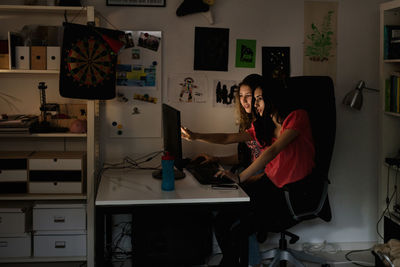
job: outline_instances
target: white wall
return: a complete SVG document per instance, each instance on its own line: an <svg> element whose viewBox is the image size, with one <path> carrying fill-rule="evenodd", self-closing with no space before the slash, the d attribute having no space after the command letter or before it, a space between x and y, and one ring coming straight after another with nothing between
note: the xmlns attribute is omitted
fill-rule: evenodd
<svg viewBox="0 0 400 267"><path fill-rule="evenodd" d="M303 223L295 228L301 236L303 242L319 242L323 241L344 243L351 242L358 248L364 247L377 240L375 228L377 221L377 188L378 94L365 92L362 112L354 112L343 107L340 102L348 90L354 87L358 80L364 79L369 87L378 88L378 40L379 6L380 0L339 0L338 23L337 78L335 91L337 102L337 136L330 174L331 185L329 191L334 220L329 223L315 221ZM210 26L206 19L199 14L177 17L174 12L182 0L167 0L166 8L120 7L107 7L104 0L87 0L88 5L92 5L117 28L128 30L161 30L163 34L163 89L165 94L168 74L193 72L194 26L230 28L230 43L228 72L200 71L207 75L210 88L214 79L239 80L251 73L261 73L261 46L289 46L291 55L291 76L302 75L303 56L304 2L299 0L218 0L212 8L215 24ZM237 132L237 127L234 122L233 110L213 108L211 102L204 104L174 104L182 113L182 123L194 130L216 132ZM160 139L110 139L105 135L103 149L106 159L122 158L122 155L150 152L160 149L162 143ZM257 39L257 57L255 69L234 68L236 39ZM184 142L184 156L192 156L203 151L220 155L236 152L236 146L218 146ZM102 24L109 28L113 26Z"/></svg>

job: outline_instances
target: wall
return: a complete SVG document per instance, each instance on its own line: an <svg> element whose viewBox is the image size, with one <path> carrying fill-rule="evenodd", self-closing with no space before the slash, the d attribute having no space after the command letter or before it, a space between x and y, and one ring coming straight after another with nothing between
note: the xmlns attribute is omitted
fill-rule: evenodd
<svg viewBox="0 0 400 267"><path fill-rule="evenodd" d="M359 248L367 248L377 240L376 228L377 218L377 183L378 97L376 93L365 92L363 111L355 112L347 109L341 105L341 101L346 93L355 86L358 80L364 79L369 87L378 88L378 40L379 6L380 0L339 0L338 35L337 78L335 91L337 102L337 136L330 174L331 185L329 191L333 214L333 220L329 223L322 223L316 220L311 222L303 223L295 228L296 233L300 234L303 242L339 242L344 249ZM261 46L291 46L291 76L302 75L304 15L304 2L297 0L253 0L249 1L235 0L224 1L218 0L212 8L215 24L211 26L204 17L199 14L177 17L174 12L182 0L168 0L166 8L120 7L107 7L104 1L88 0L88 5L94 5L96 10L117 28L129 30L161 30L163 34L163 89L165 94L169 74L193 72L194 26L230 28L229 72L217 72L201 71L207 76L210 89L214 79L239 80L251 73L261 73ZM182 111L182 123L193 130L215 132L237 132L237 127L234 122L233 110L213 108L210 102L205 104L172 104ZM104 133L102 150L107 160L121 159L123 155L152 152L161 148L162 142L159 138L123 139L111 139ZM236 39L257 39L257 57L255 69L234 68ZM205 152L220 155L236 152L236 146L223 146L194 143L189 144L185 141L183 145L184 156L190 157L200 152ZM103 26L114 28L110 25L105 25L103 20ZM102 134L106 130L103 125Z"/></svg>

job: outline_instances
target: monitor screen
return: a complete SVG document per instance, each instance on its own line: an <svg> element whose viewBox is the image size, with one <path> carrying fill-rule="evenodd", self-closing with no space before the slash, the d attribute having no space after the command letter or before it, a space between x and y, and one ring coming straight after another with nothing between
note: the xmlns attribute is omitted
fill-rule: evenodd
<svg viewBox="0 0 400 267"><path fill-rule="evenodd" d="M162 107L163 132L164 152L167 151L173 156L175 157L175 161L182 159L182 151L181 132L180 111L166 104L163 104Z"/></svg>

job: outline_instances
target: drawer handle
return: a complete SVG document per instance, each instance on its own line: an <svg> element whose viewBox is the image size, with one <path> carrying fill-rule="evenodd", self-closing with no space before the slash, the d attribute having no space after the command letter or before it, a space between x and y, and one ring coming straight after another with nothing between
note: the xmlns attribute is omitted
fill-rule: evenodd
<svg viewBox="0 0 400 267"><path fill-rule="evenodd" d="M58 162L56 161L59 159L55 158L53 160L54 162Z"/></svg>
<svg viewBox="0 0 400 267"><path fill-rule="evenodd" d="M8 242L6 241L0 241L0 247L8 247Z"/></svg>
<svg viewBox="0 0 400 267"><path fill-rule="evenodd" d="M66 246L66 242L64 241L55 241L55 248L65 248Z"/></svg>
<svg viewBox="0 0 400 267"><path fill-rule="evenodd" d="M55 216L54 218L54 222L57 223L65 223L65 217L58 216L60 217Z"/></svg>

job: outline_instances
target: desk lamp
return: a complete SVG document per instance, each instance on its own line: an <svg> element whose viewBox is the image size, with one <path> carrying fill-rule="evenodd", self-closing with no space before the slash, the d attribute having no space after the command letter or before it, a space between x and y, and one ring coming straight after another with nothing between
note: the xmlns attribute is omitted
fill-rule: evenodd
<svg viewBox="0 0 400 267"><path fill-rule="evenodd" d="M342 102L345 105L357 110L360 110L362 106L363 102L362 90L365 89L374 91L379 92L379 90L371 88L367 88L365 82L361 79L357 84L356 88L347 93Z"/></svg>

